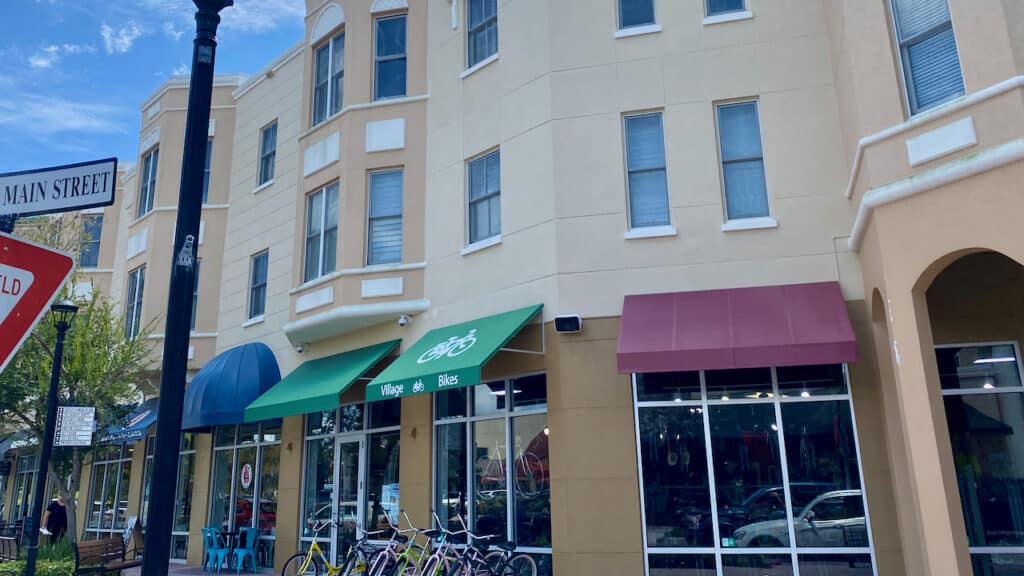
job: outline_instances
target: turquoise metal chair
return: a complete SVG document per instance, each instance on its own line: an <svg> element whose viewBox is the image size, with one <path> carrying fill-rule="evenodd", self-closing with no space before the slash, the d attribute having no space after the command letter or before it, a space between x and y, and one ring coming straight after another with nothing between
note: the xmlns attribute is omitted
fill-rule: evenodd
<svg viewBox="0 0 1024 576"><path fill-rule="evenodd" d="M239 528L239 537L238 544L234 550L234 565L237 574L244 569L246 560L250 561L253 573L256 571L256 547L259 536L259 531L255 528L250 527L246 528Z"/></svg>
<svg viewBox="0 0 1024 576"><path fill-rule="evenodd" d="M220 533L217 529L208 527L202 529L206 557L203 569L208 572L215 572L220 573L222 567L226 562L230 551L226 546Z"/></svg>

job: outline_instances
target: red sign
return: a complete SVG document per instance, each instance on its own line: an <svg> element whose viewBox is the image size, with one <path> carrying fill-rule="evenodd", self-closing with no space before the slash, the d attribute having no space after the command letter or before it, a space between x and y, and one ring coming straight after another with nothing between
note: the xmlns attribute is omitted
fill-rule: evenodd
<svg viewBox="0 0 1024 576"><path fill-rule="evenodd" d="M50 248L0 233L0 373L45 313L58 291L72 273L74 262L70 256Z"/></svg>

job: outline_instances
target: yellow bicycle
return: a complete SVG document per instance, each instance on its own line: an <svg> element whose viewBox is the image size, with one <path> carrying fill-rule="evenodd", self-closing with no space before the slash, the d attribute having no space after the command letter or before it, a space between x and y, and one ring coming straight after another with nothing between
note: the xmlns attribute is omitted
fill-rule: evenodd
<svg viewBox="0 0 1024 576"><path fill-rule="evenodd" d="M343 560L337 565L332 565L318 543L318 538L321 531L338 524L333 520L314 522L312 529L314 534L313 539L308 550L291 556L286 562L280 576L361 576L365 574L368 567L368 560L376 553L377 547L369 543L370 536L384 535L387 531L368 532L357 527L357 533L362 535L358 541L350 544Z"/></svg>

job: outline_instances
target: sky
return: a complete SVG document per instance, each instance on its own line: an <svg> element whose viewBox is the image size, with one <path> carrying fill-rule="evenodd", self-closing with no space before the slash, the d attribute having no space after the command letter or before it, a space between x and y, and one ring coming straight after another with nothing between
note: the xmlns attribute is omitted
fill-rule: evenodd
<svg viewBox="0 0 1024 576"><path fill-rule="evenodd" d="M191 0L0 0L0 173L44 167L116 156L120 163L136 163L141 119L140 105L172 74L188 74L195 32L194 6ZM235 0L235 6L222 10L215 72L255 74L303 37L304 0Z"/></svg>

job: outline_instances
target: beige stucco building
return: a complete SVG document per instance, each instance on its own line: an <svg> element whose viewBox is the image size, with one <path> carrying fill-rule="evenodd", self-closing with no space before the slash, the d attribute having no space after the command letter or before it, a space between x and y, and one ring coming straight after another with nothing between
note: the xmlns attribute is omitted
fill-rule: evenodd
<svg viewBox="0 0 1024 576"><path fill-rule="evenodd" d="M1024 570L1024 387L1019 346L1024 327L1020 182L1024 172L1024 9L1011 0L712 0L688 2L637 0L308 0L305 38L251 77L218 76L211 113L210 188L203 212L196 326L190 349L190 380L172 552L183 562L203 562L202 527L256 529L257 565L276 572L314 538L315 521L338 520L318 535L333 558L341 540L409 518L423 528L437 512L444 527L462 526L513 541L539 574L744 575L748 574L1009 575ZM180 168L187 80L174 78L143 103L138 164L122 177L123 195L105 214L93 281L159 339ZM105 448L82 489L82 533L100 536L105 517L145 516L147 441ZM94 488L108 475L127 483L116 498Z"/></svg>

